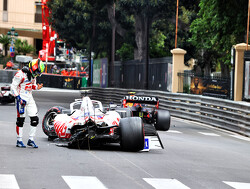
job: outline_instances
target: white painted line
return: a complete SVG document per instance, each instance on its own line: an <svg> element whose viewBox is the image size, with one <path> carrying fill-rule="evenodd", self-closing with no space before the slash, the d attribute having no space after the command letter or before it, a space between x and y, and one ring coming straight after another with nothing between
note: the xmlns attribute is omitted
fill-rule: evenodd
<svg viewBox="0 0 250 189"><path fill-rule="evenodd" d="M143 178L144 180L156 189L190 189L190 188L186 186L177 180L175 179L168 179L152 178Z"/></svg>
<svg viewBox="0 0 250 189"><path fill-rule="evenodd" d="M250 183L245 183L237 182L233 182L223 181L224 183L234 188L235 189L249 189L250 187Z"/></svg>
<svg viewBox="0 0 250 189"><path fill-rule="evenodd" d="M19 189L19 187L16 179L14 175L12 174L0 174L0 189Z"/></svg>
<svg viewBox="0 0 250 189"><path fill-rule="evenodd" d="M62 176L62 177L71 189L81 189L85 188L90 189L107 189L96 177L88 176Z"/></svg>
<svg viewBox="0 0 250 189"><path fill-rule="evenodd" d="M176 133L181 134L182 132L175 130L168 130L167 133Z"/></svg>
<svg viewBox="0 0 250 189"><path fill-rule="evenodd" d="M240 140L250 141L250 138L248 137L243 136L239 135L229 135L235 138L242 139Z"/></svg>
<svg viewBox="0 0 250 189"><path fill-rule="evenodd" d="M210 136L220 136L220 135L213 133L199 132L197 132L203 135Z"/></svg>

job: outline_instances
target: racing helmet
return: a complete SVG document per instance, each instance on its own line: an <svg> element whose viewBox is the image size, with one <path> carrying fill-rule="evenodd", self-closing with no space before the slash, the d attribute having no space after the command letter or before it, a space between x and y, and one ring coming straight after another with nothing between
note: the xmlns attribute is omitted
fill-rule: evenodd
<svg viewBox="0 0 250 189"><path fill-rule="evenodd" d="M43 62L39 59L33 59L33 60L29 62L29 69L33 77L41 76L41 75L44 71L45 70L45 66Z"/></svg>

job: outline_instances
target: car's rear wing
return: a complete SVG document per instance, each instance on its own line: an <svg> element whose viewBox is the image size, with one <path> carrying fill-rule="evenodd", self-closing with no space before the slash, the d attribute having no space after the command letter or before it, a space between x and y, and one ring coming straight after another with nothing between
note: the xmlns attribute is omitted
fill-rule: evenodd
<svg viewBox="0 0 250 189"><path fill-rule="evenodd" d="M127 104L128 103L139 103L148 104L157 105L159 104L159 100L158 97L141 96L132 95L127 95L129 96L125 96L123 100L125 100Z"/></svg>

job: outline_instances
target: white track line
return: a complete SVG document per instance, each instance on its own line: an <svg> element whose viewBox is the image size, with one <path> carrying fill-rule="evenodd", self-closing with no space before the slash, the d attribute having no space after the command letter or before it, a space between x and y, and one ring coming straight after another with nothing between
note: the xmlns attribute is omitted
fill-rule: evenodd
<svg viewBox="0 0 250 189"><path fill-rule="evenodd" d="M250 183L245 183L237 182L233 182L223 181L224 183L234 188L235 189L249 189L250 187Z"/></svg>
<svg viewBox="0 0 250 189"><path fill-rule="evenodd" d="M151 178L143 178L144 180L156 189L190 189L190 188L178 181L179 180L173 179L167 179Z"/></svg>
<svg viewBox="0 0 250 189"><path fill-rule="evenodd" d="M168 130L167 133L174 133L181 134L182 132L175 130Z"/></svg>
<svg viewBox="0 0 250 189"><path fill-rule="evenodd" d="M203 135L210 136L220 136L220 135L213 133L201 132L197 132Z"/></svg>
<svg viewBox="0 0 250 189"><path fill-rule="evenodd" d="M239 139L246 141L250 141L250 138L249 137L245 137L240 135L229 135L229 136Z"/></svg>
<svg viewBox="0 0 250 189"><path fill-rule="evenodd" d="M81 189L85 188L90 189L107 189L101 181L95 177L89 176L62 176L62 177L71 189Z"/></svg>
<svg viewBox="0 0 250 189"><path fill-rule="evenodd" d="M0 189L19 189L19 187L17 181L15 177L15 175L11 174L0 174Z"/></svg>

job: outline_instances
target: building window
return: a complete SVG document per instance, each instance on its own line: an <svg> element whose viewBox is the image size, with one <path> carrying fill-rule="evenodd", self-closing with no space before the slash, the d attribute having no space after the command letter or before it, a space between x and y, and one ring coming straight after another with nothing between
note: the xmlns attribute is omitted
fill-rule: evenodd
<svg viewBox="0 0 250 189"><path fill-rule="evenodd" d="M8 0L3 0L3 10L2 21L4 22L8 22L8 11L7 13L8 7Z"/></svg>
<svg viewBox="0 0 250 189"><path fill-rule="evenodd" d="M7 3L8 5L8 0L4 0L3 3L3 10L6 11L7 11L7 6L8 8Z"/></svg>
<svg viewBox="0 0 250 189"><path fill-rule="evenodd" d="M3 3L3 10L6 11L7 11L7 6L8 8L7 3L8 5L8 0L4 0Z"/></svg>
<svg viewBox="0 0 250 189"><path fill-rule="evenodd" d="M35 21L35 23L42 23L42 10L41 5L37 3L36 6Z"/></svg>

